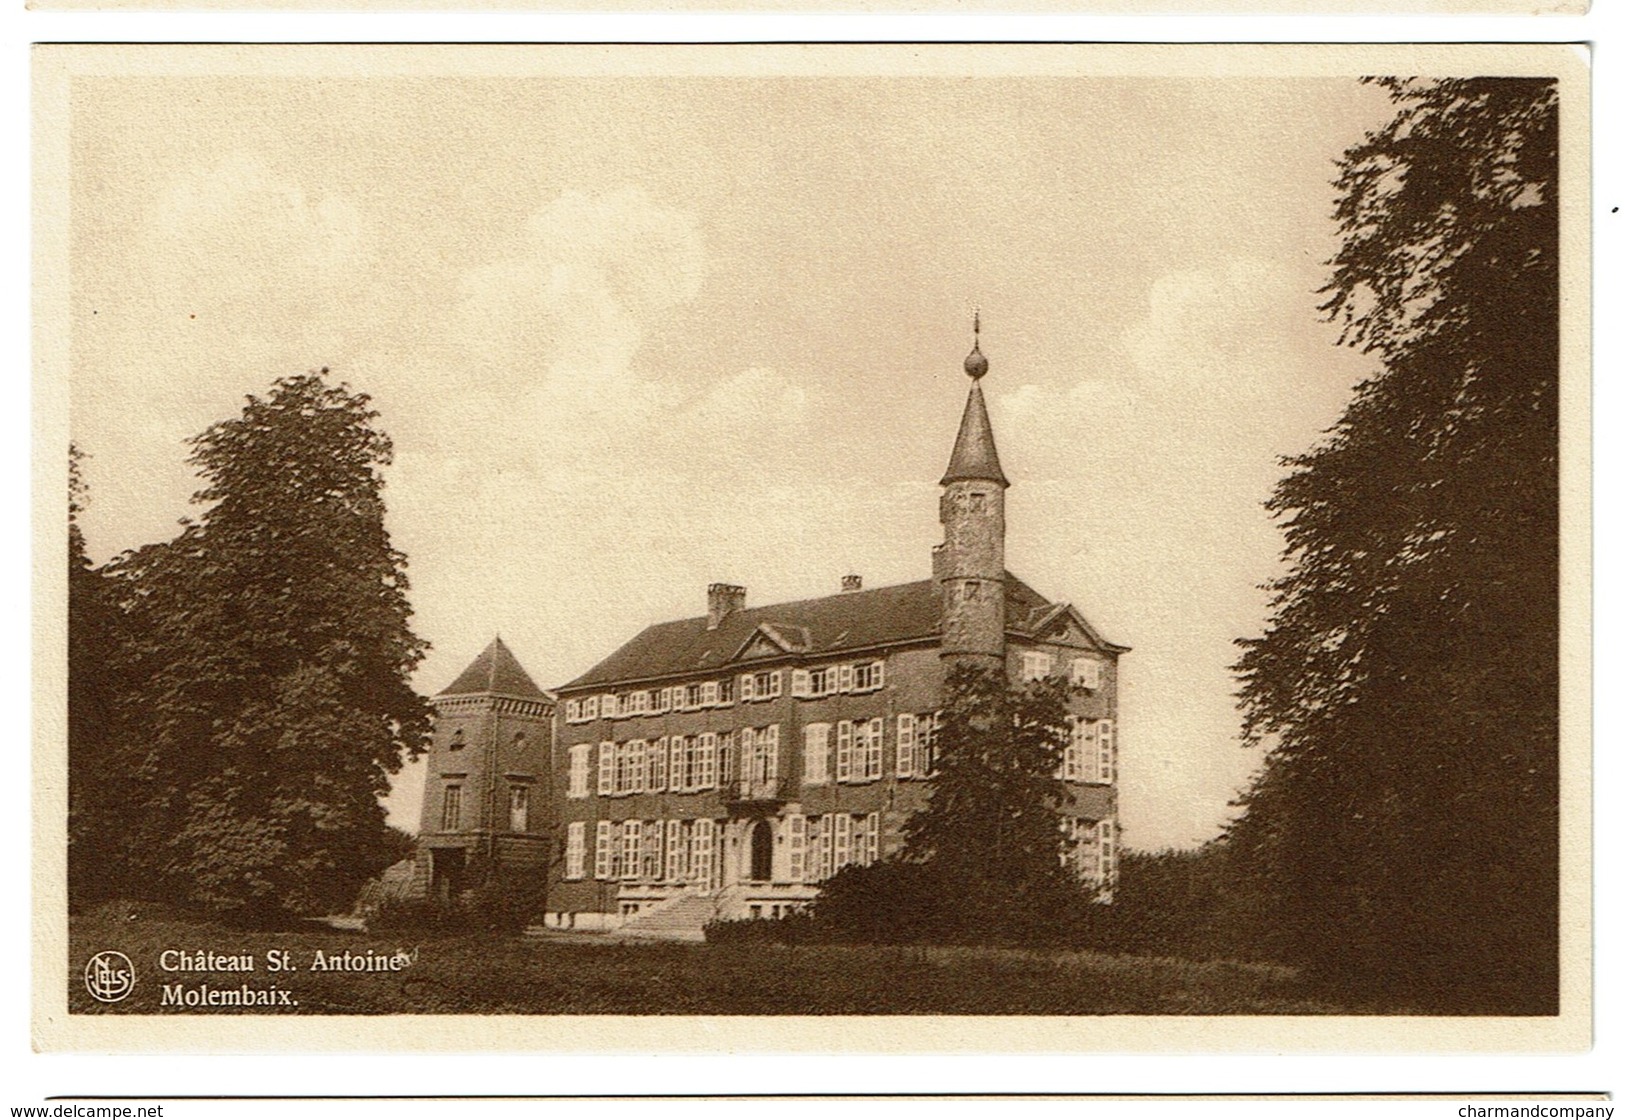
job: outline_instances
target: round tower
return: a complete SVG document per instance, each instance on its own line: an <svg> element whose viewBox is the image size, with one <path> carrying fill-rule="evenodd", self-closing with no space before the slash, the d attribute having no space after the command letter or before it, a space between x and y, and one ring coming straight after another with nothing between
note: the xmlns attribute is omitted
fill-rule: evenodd
<svg viewBox="0 0 1625 1120"><path fill-rule="evenodd" d="M980 384L990 365L979 349L979 314L975 322L973 347L963 366L972 383L948 468L941 481L940 519L944 527L944 540L935 553L935 576L942 589L943 629L941 656L1002 670L1005 664L1005 629L1004 492L1009 484L1001 469Z"/></svg>

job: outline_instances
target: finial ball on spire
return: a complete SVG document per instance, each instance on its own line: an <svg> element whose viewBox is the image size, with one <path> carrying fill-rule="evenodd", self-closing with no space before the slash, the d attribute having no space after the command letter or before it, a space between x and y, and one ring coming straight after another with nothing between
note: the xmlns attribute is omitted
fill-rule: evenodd
<svg viewBox="0 0 1625 1120"><path fill-rule="evenodd" d="M987 373L989 366L988 359L980 352L979 347L973 349L964 362L965 372L974 380L978 380Z"/></svg>
<svg viewBox="0 0 1625 1120"><path fill-rule="evenodd" d="M973 319L973 349L964 362L965 371L974 380L978 380L988 372L989 364L979 348L980 318L978 307Z"/></svg>

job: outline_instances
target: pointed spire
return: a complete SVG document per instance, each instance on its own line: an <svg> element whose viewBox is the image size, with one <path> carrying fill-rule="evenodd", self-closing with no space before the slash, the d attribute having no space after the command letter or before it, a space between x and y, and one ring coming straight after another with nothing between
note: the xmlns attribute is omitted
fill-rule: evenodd
<svg viewBox="0 0 1625 1120"><path fill-rule="evenodd" d="M438 695L472 695L495 694L523 698L543 698L546 694L541 691L498 635L455 680Z"/></svg>
<svg viewBox="0 0 1625 1120"><path fill-rule="evenodd" d="M1009 484L1001 469L991 426L980 385L980 379L987 373L989 363L979 350L979 309L973 321L973 348L965 360L965 371L973 380L947 471L939 484L944 485L960 480L977 479L991 481L1007 488Z"/></svg>

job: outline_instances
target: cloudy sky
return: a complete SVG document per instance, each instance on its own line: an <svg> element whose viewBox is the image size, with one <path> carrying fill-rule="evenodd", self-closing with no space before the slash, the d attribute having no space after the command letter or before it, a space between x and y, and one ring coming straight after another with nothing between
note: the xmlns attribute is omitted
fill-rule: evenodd
<svg viewBox="0 0 1625 1120"><path fill-rule="evenodd" d="M1008 565L1044 595L1072 601L1111 639L1124 643L1122 810L1128 843L1146 849L1213 836L1258 757L1236 745L1232 639L1257 632L1281 540L1261 508L1285 455L1309 447L1369 366L1316 320L1315 297L1331 249L1332 160L1387 114L1381 94L1343 78L949 77L228 77L76 79L72 99L71 434L90 455L87 533L95 557L171 536L194 488L182 442L282 375L325 365L373 397L397 449L387 488L391 532L409 558L418 632L434 644L417 684L438 691L499 631L540 683L553 686L582 671L649 622L701 613L708 581L744 583L754 605L832 592L847 571L873 586L925 577L937 539L936 492L963 400L972 308L982 308L988 400L1010 489ZM415 827L421 776L409 769L391 800L396 820Z"/></svg>

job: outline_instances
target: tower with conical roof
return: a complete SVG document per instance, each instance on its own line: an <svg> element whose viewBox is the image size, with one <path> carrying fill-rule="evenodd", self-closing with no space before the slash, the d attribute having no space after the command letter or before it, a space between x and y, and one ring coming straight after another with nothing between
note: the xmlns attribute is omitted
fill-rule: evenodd
<svg viewBox="0 0 1625 1120"><path fill-rule="evenodd" d="M538 687L498 635L433 701L435 727L428 757L419 833L418 880L422 892L448 900L493 872L528 874L543 882L547 865L550 762L554 697Z"/></svg>
<svg viewBox="0 0 1625 1120"><path fill-rule="evenodd" d="M944 541L934 550L934 575L940 587L943 613L941 655L950 664L964 662L1001 670L1005 663L1005 526L1004 493L1009 484L1001 468L980 383L990 367L979 346L979 313L975 319L973 347L963 366L972 383L946 473L941 479L940 520L944 527Z"/></svg>

